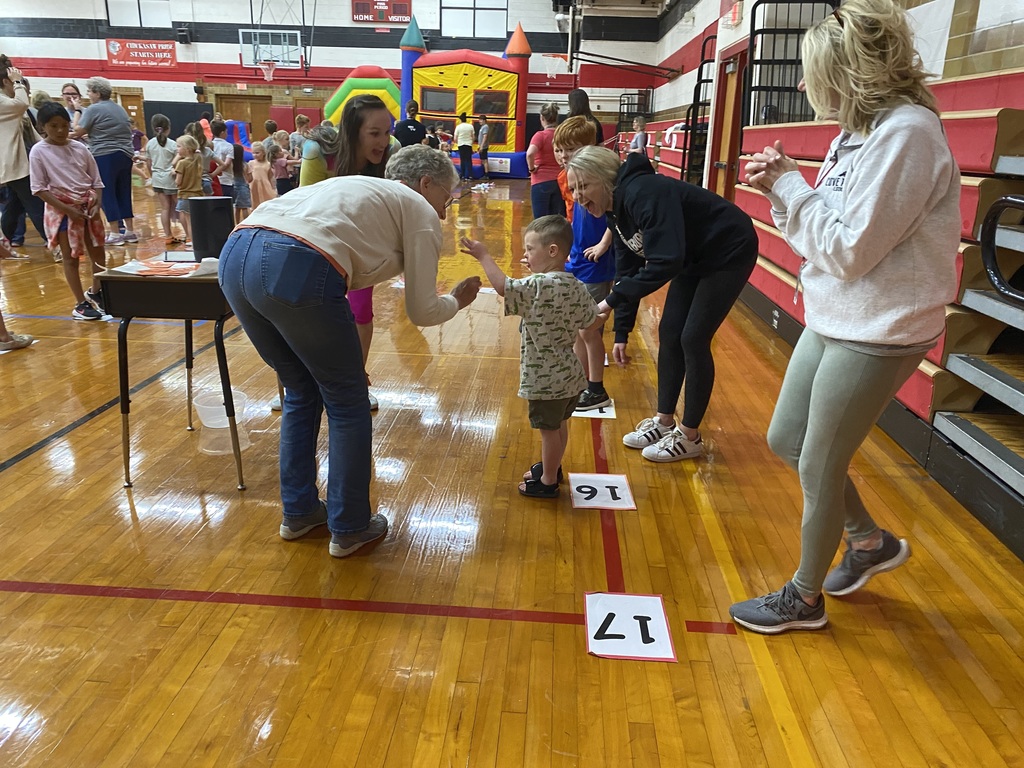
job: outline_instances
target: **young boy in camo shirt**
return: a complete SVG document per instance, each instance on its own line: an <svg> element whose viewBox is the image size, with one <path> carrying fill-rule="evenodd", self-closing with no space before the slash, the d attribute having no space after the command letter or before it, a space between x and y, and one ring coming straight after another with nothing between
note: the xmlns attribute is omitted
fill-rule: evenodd
<svg viewBox="0 0 1024 768"><path fill-rule="evenodd" d="M524 255L532 274L520 279L508 278L481 243L463 238L461 242L464 251L479 261L496 292L505 298L505 315L521 315L521 370L519 396L529 401L530 426L541 431L542 460L531 467L519 485L520 494L541 498L557 498L562 475L561 462L568 439L567 421L576 408L580 394L587 382L582 365L572 350L579 330L599 326L606 318L598 314L595 302L581 282L565 272L565 263L573 243L572 228L564 217L549 214L530 223L524 237Z"/></svg>

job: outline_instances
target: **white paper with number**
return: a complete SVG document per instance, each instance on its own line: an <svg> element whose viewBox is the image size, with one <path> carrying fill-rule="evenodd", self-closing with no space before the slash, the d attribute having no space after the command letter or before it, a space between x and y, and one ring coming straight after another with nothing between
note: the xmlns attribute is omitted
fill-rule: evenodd
<svg viewBox="0 0 1024 768"><path fill-rule="evenodd" d="M592 419L616 419L616 414L613 400L610 405L595 409L583 411L577 410L573 412L573 417Z"/></svg>
<svg viewBox="0 0 1024 768"><path fill-rule="evenodd" d="M623 475L572 473L568 473L573 508L583 509L635 510L636 508L627 477Z"/></svg>
<svg viewBox="0 0 1024 768"><path fill-rule="evenodd" d="M585 598L585 622L587 634L587 652L593 655L608 658L650 661L676 662L677 659L661 595L639 595L615 593L586 593Z"/></svg>

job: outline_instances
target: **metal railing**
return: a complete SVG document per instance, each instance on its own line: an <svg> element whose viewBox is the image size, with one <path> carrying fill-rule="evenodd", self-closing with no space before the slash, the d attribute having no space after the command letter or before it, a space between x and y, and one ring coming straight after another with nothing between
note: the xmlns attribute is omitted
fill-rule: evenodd
<svg viewBox="0 0 1024 768"><path fill-rule="evenodd" d="M694 89L692 102L686 112L686 126L683 141L684 162L683 180L699 186L703 183L704 166L706 159L708 132L708 122L712 96L712 87L714 83L716 35L710 35L702 40L701 60L697 70L697 79Z"/></svg>
<svg viewBox="0 0 1024 768"><path fill-rule="evenodd" d="M747 65L744 75L743 107L741 125L745 126L787 122L800 122L814 120L814 112L803 93L797 90L803 71L800 56L800 47L806 28L828 16L839 4L839 0L795 0L789 3L778 0L756 0L750 11L750 30Z"/></svg>
<svg viewBox="0 0 1024 768"><path fill-rule="evenodd" d="M1007 210L1014 209L1024 212L1024 195L1005 196L994 202L986 214L981 230L980 237L982 260L988 279L1002 298L1024 307L1024 292L1012 286L1009 281L1003 274L998 264L996 238L1001 216Z"/></svg>

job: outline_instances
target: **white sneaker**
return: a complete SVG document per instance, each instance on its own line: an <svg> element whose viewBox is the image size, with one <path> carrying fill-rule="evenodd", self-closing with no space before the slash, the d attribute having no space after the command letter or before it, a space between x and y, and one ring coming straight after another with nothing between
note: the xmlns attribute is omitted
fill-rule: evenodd
<svg viewBox="0 0 1024 768"><path fill-rule="evenodd" d="M655 462L666 463L700 456L703 452L703 446L701 437L699 433L695 441L688 440L681 431L677 428L655 443L643 449L642 454L644 458Z"/></svg>
<svg viewBox="0 0 1024 768"><path fill-rule="evenodd" d="M282 403L279 395L273 398L271 402L270 407L272 411L282 411Z"/></svg>
<svg viewBox="0 0 1024 768"><path fill-rule="evenodd" d="M368 396L369 400L370 410L375 411L379 409L379 404L377 399L371 392Z"/></svg>
<svg viewBox="0 0 1024 768"><path fill-rule="evenodd" d="M655 418L647 418L638 423L634 431L625 435L622 443L629 448L645 448L655 443L673 431L675 424L668 426L663 425Z"/></svg>

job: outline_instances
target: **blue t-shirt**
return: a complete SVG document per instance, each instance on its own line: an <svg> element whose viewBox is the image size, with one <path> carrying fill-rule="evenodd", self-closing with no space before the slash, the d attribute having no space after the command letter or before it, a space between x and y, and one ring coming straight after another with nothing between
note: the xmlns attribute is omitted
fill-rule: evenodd
<svg viewBox="0 0 1024 768"><path fill-rule="evenodd" d="M573 235L573 243L566 271L572 274L581 282L589 284L613 281L615 274L614 248L609 248L597 262L590 261L583 255L586 249L597 245L603 238L607 229L606 216L595 217L590 214L578 203L574 203L572 225Z"/></svg>

